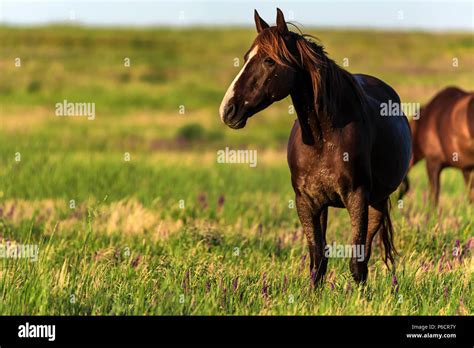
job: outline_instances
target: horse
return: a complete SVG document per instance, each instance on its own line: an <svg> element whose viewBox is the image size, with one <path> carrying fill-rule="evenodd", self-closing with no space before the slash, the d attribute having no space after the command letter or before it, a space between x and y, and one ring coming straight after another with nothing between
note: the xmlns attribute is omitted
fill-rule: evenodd
<svg viewBox="0 0 474 348"><path fill-rule="evenodd" d="M408 171L411 154L411 136L407 118L403 114L399 117L382 117L380 110L383 103L395 102L400 104L400 98L390 86L375 77L359 74L353 75L340 67L328 57L323 47L315 41L314 37L289 30L281 10L277 9L276 26L270 26L261 18L256 10L254 14L257 36L245 56L245 63L227 90L219 109L221 120L232 129L243 128L250 117L287 96L291 97L297 117L289 138L287 156L297 211L309 248L311 277L316 287L323 282L329 257L326 246L326 233L328 217L328 207L346 208L350 215L352 234L351 250L363 250L362 258L349 254L349 267L354 280L363 285L366 281L373 237L379 232L384 248L383 258L389 270L394 264L394 257L397 253L393 241L393 228L390 217L389 195L396 190Z"/></svg>
<svg viewBox="0 0 474 348"><path fill-rule="evenodd" d="M451 167L461 169L468 192L468 197L471 203L474 202L474 92L466 92L459 88L451 86L444 89L434 96L432 100L425 106L421 108L419 117L410 121L413 143L413 156L410 166L411 167L421 160L426 158L426 169L428 174L430 189L430 200L435 207L439 203L440 180L440 173L444 168ZM408 177L407 176L400 188L399 196L400 200L410 188Z"/></svg>

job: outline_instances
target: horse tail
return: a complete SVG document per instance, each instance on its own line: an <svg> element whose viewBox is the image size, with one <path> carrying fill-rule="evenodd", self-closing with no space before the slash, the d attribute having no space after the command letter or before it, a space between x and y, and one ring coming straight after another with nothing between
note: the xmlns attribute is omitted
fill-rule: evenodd
<svg viewBox="0 0 474 348"><path fill-rule="evenodd" d="M390 211L391 205L390 200L388 197L384 203L383 210L382 226L381 230L380 239L384 247L384 255L383 259L387 267L390 269L389 261L392 266L395 267L394 255L399 255L394 245L393 238L393 227L390 216Z"/></svg>
<svg viewBox="0 0 474 348"><path fill-rule="evenodd" d="M410 187L410 185L408 177L408 172L400 185L398 197L399 200L402 199L405 194L409 191Z"/></svg>

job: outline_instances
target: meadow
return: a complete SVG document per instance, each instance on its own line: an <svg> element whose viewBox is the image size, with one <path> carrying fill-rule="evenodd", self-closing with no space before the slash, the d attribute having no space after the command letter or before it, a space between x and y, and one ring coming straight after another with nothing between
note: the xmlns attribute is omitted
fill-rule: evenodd
<svg viewBox="0 0 474 348"><path fill-rule="evenodd" d="M0 314L5 315L165 315L473 315L473 205L469 205L460 171L444 170L439 209L429 206L427 181L423 162L410 171L411 190L400 204L393 196L392 218L395 230L395 244L399 252L395 276L385 267L377 244L369 266L369 280L363 292L351 279L347 258L330 258L327 278L321 289L312 287L308 266L307 249L295 208L286 157L286 143L296 115L291 113L291 98L285 99L252 118L244 130L235 131L223 126L218 115L219 104L255 35L254 30L241 28L137 29L51 26L35 28L0 27L0 245L36 245L39 249L38 260L4 258L0 260ZM397 89L403 101L425 103L440 89L450 84L474 90L474 43L472 34L338 30L302 28L320 39L330 56L350 71L379 76ZM345 210L331 209L329 215L327 242L346 244L350 241L350 223ZM258 150L258 165L216 163L216 151L227 148ZM55 116L55 104L65 101L95 103L96 118Z"/></svg>

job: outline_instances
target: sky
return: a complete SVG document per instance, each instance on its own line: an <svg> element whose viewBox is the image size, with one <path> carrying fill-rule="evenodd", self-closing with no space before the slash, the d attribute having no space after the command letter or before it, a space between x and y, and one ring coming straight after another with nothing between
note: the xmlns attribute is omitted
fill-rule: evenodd
<svg viewBox="0 0 474 348"><path fill-rule="evenodd" d="M463 31L474 32L474 0L364 0L360 1L350 0L307 0L303 1L237 0L223 1L207 0L178 0L174 1L130 0L9 0L0 0L0 24L17 25L40 25L54 23L69 23L96 26L172 26L176 27L189 26L254 26L253 10L257 9L262 17L271 24L275 22L276 6L284 11L286 19L307 27L381 28L379 29L442 31Z"/></svg>

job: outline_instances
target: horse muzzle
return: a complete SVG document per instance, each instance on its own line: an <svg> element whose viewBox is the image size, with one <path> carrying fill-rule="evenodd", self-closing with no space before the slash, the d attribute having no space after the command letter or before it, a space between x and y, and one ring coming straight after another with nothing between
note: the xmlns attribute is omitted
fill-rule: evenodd
<svg viewBox="0 0 474 348"><path fill-rule="evenodd" d="M221 118L224 123L228 126L233 129L238 129L243 128L246 124L247 119L243 112L239 112L237 105L234 103L230 103L225 105L221 111Z"/></svg>

